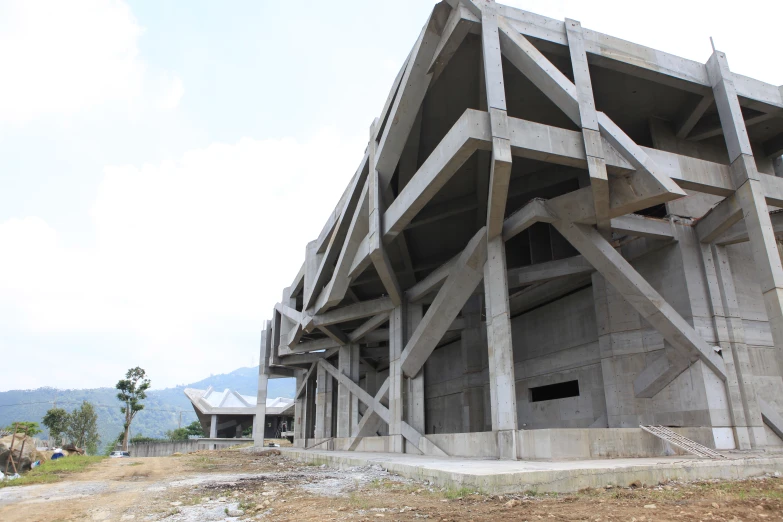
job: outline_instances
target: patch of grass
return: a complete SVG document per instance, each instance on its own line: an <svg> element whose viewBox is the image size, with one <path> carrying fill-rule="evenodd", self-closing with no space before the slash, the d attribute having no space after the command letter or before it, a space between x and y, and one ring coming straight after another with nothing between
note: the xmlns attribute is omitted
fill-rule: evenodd
<svg viewBox="0 0 783 522"><path fill-rule="evenodd" d="M127 465L129 466L139 466L143 464L142 462L133 462L129 464Z"/></svg>
<svg viewBox="0 0 783 522"><path fill-rule="evenodd" d="M366 510L370 508L370 504L367 499L366 499L355 492L351 492L348 497L348 501L354 508L359 509Z"/></svg>
<svg viewBox="0 0 783 522"><path fill-rule="evenodd" d="M468 487L454 488L449 487L445 490L443 494L445 498L452 500L466 497L474 493L474 490Z"/></svg>
<svg viewBox="0 0 783 522"><path fill-rule="evenodd" d="M76 455L46 462L23 475L18 479L9 481L9 480L0 481L0 488L6 487L55 482L59 481L65 475L81 472L88 468L90 465L95 464L105 459L105 456L81 456Z"/></svg>
<svg viewBox="0 0 783 522"><path fill-rule="evenodd" d="M243 511L248 511L254 509L256 503L248 500L241 500L239 504L239 509Z"/></svg>

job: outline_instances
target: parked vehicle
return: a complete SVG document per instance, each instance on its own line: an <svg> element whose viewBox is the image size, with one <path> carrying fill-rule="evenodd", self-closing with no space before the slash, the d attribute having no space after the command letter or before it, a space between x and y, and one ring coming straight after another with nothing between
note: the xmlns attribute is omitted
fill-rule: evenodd
<svg viewBox="0 0 783 522"><path fill-rule="evenodd" d="M125 451L113 451L110 455L111 458L129 458L130 456L129 452Z"/></svg>

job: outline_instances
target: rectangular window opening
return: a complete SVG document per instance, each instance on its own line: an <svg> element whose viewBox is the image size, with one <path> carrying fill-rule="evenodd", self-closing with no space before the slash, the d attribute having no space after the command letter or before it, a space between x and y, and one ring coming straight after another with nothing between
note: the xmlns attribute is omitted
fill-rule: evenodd
<svg viewBox="0 0 783 522"><path fill-rule="evenodd" d="M579 396L579 387L578 380L564 382L532 388L530 388L530 402L536 402L545 401Z"/></svg>

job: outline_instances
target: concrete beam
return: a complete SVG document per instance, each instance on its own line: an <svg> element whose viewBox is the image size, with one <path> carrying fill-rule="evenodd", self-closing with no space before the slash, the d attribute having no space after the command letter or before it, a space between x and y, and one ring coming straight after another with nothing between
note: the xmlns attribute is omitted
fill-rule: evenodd
<svg viewBox="0 0 783 522"><path fill-rule="evenodd" d="M467 110L452 127L393 202L388 207L383 217L383 241L388 244L398 235L451 178L479 146L479 142L489 143L491 138L489 115L479 111Z"/></svg>
<svg viewBox="0 0 783 522"><path fill-rule="evenodd" d="M394 308L394 304L389 297L383 297L378 299L356 303L332 310L328 312L314 316L309 326L308 324L308 331L320 326L327 326L377 315L390 311Z"/></svg>
<svg viewBox="0 0 783 522"><path fill-rule="evenodd" d="M536 283L540 283L569 276L578 275L586 275L592 273L594 270L593 266L582 256L575 256L573 257L551 261L508 270L508 284L509 288L516 288Z"/></svg>
<svg viewBox="0 0 783 522"><path fill-rule="evenodd" d="M565 25L580 115L581 126L585 144L585 149L588 161L588 171L595 207L597 228L609 237L609 229L610 195L608 177L595 105L592 84L584 42L584 37L581 23L575 20L566 19Z"/></svg>
<svg viewBox="0 0 783 522"><path fill-rule="evenodd" d="M721 125L719 125L709 129L701 131L689 137L688 140L696 142L719 136L723 134L723 129ZM783 112L775 111L774 112L764 113L751 117L744 121L745 127L750 127L781 116Z"/></svg>
<svg viewBox="0 0 783 522"><path fill-rule="evenodd" d="M319 296L315 306L316 313L322 313L339 304L345 298L351 279L349 274L352 262L362 241L368 234L369 199L368 194L369 185L366 181L347 231L345 240L335 266L331 279Z"/></svg>
<svg viewBox="0 0 783 522"><path fill-rule="evenodd" d="M428 69L428 73L432 75L431 83L434 84L473 26L480 24L480 20L462 4L458 4L451 12L442 33L441 38L437 46L432 60Z"/></svg>
<svg viewBox="0 0 783 522"><path fill-rule="evenodd" d="M690 133L702 117L707 110L711 107L714 102L714 97L711 92L701 98L697 105L687 112L686 114L677 125L675 134L678 139L686 139Z"/></svg>
<svg viewBox="0 0 783 522"><path fill-rule="evenodd" d="M501 52L499 39L498 20L494 1L482 3L479 14L481 21L482 53L486 101L490 118L490 124L492 140L492 153L490 167L489 187L487 207L487 237L491 239L501 234L504 220L512 163L512 158L508 130L508 121ZM475 10L476 5L471 4Z"/></svg>
<svg viewBox="0 0 783 522"><path fill-rule="evenodd" d="M525 230L534 224L540 222L551 223L555 221L556 217L549 208L548 204L545 200L539 199L534 199L515 212L505 220L503 227L503 240L507 241Z"/></svg>
<svg viewBox="0 0 783 522"><path fill-rule="evenodd" d="M380 189L385 189L389 184L415 119L431 81L432 75L427 72L438 45L443 28L450 9L446 4L437 4L419 36L411 52L407 68L400 82L400 86L379 140L376 161L376 168L380 175Z"/></svg>
<svg viewBox="0 0 783 522"><path fill-rule="evenodd" d="M628 215L616 217L611 219L611 228L612 232L640 237L648 237L654 239L673 239L673 234L670 222L664 219L660 219L634 214L628 214Z"/></svg>
<svg viewBox="0 0 783 522"><path fill-rule="evenodd" d="M351 341L352 342L357 342L361 340L370 333L388 321L389 313L382 313L370 318L348 335Z"/></svg>
<svg viewBox="0 0 783 522"><path fill-rule="evenodd" d="M746 224L742 221L740 221L726 231L720 236L714 239L714 244L723 246L750 241ZM772 232L777 239L783 239L783 213L775 212L777 213L770 213L770 220L772 227Z"/></svg>
<svg viewBox="0 0 783 522"><path fill-rule="evenodd" d="M483 268L486 257L486 228L482 228L470 241L452 268L448 277L405 347L400 357L402 372L409 377L415 377L461 310L463 306L483 277Z"/></svg>
<svg viewBox="0 0 783 522"><path fill-rule="evenodd" d="M332 276L333 268L343 249L343 245L358 203L363 193L363 189L369 170L369 155L365 154L349 186L348 196L346 199L324 252L316 272L312 284L305 284L304 304L303 309L308 309L315 305L316 300L323 287Z"/></svg>
<svg viewBox="0 0 783 522"><path fill-rule="evenodd" d="M710 92L710 84L704 64L637 44L589 29L584 29L585 46L589 62L596 65L704 95ZM523 34L551 44L553 48L563 49L563 55L568 42L563 21L550 18L504 5L498 5L499 12L515 30ZM733 78L739 94L748 106L753 105L759 110L774 107L783 108L783 94L779 87L734 73Z"/></svg>
<svg viewBox="0 0 783 522"><path fill-rule="evenodd" d="M539 51L521 34L511 26L505 18L499 16L498 25L501 48L503 55L567 115L572 121L581 126L581 122L576 88L572 82L564 75Z"/></svg>
<svg viewBox="0 0 783 522"><path fill-rule="evenodd" d="M759 403L761 410L762 418L765 424L779 437L783 440L783 418L771 404L759 398Z"/></svg>
<svg viewBox="0 0 783 522"><path fill-rule="evenodd" d="M690 360L701 359L716 375L725 380L725 368L722 360L701 337L626 260L594 229L588 226L571 223L555 222L554 226L623 296L634 309L662 334L664 338Z"/></svg>
<svg viewBox="0 0 783 522"><path fill-rule="evenodd" d="M690 366L691 360L674 351L668 351L663 353L638 374L633 383L635 396L639 398L653 398L668 385L679 375Z"/></svg>
<svg viewBox="0 0 783 522"><path fill-rule="evenodd" d="M714 241L725 232L742 219L743 215L741 205L735 194L720 202L698 221L695 227L699 240L704 243L710 243Z"/></svg>
<svg viewBox="0 0 783 522"><path fill-rule="evenodd" d="M656 161L632 140L607 116L602 112L598 112L598 120L601 136L605 139L628 160L637 172L631 176L637 179L643 172L648 175L637 181L643 184L642 189L652 204L661 203L687 195L683 189L679 187L665 171L658 166Z"/></svg>
<svg viewBox="0 0 783 522"><path fill-rule="evenodd" d="M763 148L764 152L767 157L777 158L778 157L783 156L783 133L781 133L776 136L768 140L764 143Z"/></svg>
<svg viewBox="0 0 783 522"><path fill-rule="evenodd" d="M343 374L328 362L321 360L318 365L334 377L340 383L347 387L350 392L366 405L385 422L388 424L390 420L390 416L389 409L381 403L383 388L388 386L388 380L375 397L372 396ZM426 438L406 422L402 420L402 426L401 435L412 444L423 452L422 447L432 452L427 454L435 454L441 456L446 456L448 455L429 440L423 441Z"/></svg>
<svg viewBox="0 0 783 522"><path fill-rule="evenodd" d="M328 326L319 326L318 329L339 345L343 346L351 342L348 337L339 327L332 325Z"/></svg>
<svg viewBox="0 0 783 522"><path fill-rule="evenodd" d="M452 268L459 258L458 254L442 265L431 272L430 274L410 288L405 293L408 302L416 302L423 298L431 292L437 289L447 278Z"/></svg>

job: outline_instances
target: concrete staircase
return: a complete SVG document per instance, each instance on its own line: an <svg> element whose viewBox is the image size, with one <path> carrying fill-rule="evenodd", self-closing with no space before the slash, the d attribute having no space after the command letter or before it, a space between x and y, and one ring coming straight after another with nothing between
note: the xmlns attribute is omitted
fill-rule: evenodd
<svg viewBox="0 0 783 522"><path fill-rule="evenodd" d="M648 426L640 425L640 428L649 433L696 456L717 460L726 459L730 459L727 456L687 438L680 435L668 428L663 426Z"/></svg>

